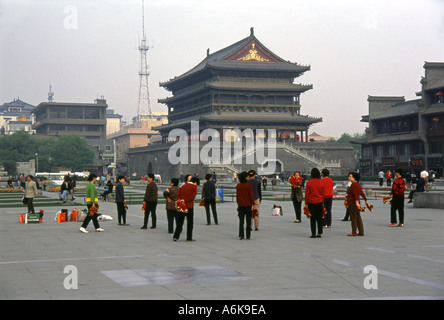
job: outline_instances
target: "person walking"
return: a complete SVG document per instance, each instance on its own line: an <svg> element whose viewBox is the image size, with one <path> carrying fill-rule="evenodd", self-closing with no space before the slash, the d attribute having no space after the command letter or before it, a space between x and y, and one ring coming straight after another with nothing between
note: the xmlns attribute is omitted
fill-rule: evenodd
<svg viewBox="0 0 444 320"><path fill-rule="evenodd" d="M261 203L262 198L261 189L261 181L257 179L256 178L257 175L255 170L251 170L249 173L249 177L248 182L252 185L253 191L253 195L254 199L255 209L252 210L252 219L251 226L255 225L255 231L259 231L259 210Z"/></svg>
<svg viewBox="0 0 444 320"><path fill-rule="evenodd" d="M97 214L99 205L98 204L98 194L96 189L95 184L97 180L97 174L90 174L88 177L88 183L86 187L86 201L88 213L83 222L79 230L84 233L89 233L86 229L90 221L92 220L96 232L102 232L104 231L100 226L98 222L98 216Z"/></svg>
<svg viewBox="0 0 444 320"><path fill-rule="evenodd" d="M239 229L238 236L240 240L243 240L245 236L249 240L251 236L251 225L252 207L255 208L255 205L253 193L253 189L252 185L247 182L249 177L247 172L242 172L238 174L239 182L236 186L236 199L238 207L237 209L238 213L239 221ZM244 223L246 223L245 232L244 231Z"/></svg>
<svg viewBox="0 0 444 320"><path fill-rule="evenodd" d="M327 169L323 169L321 173L323 177L322 180L324 184L324 205L326 212L323 221L323 225L328 228L331 228L332 214L332 206L333 194L334 184L333 180L329 177L329 170Z"/></svg>
<svg viewBox="0 0 444 320"><path fill-rule="evenodd" d="M118 175L115 191L115 201L117 206L118 220L118 225L122 225L126 226L130 225L126 222L126 217L127 207L126 202L124 194L124 189L123 184L125 181L125 177L121 175L119 177Z"/></svg>
<svg viewBox="0 0 444 320"><path fill-rule="evenodd" d="M404 202L405 182L402 169L395 169L395 177L390 195L392 196L391 207L391 218L390 216L391 223L388 225L391 227L397 226L402 227L404 226ZM397 222L397 218L396 211L398 211L399 217L399 225Z"/></svg>
<svg viewBox="0 0 444 320"><path fill-rule="evenodd" d="M324 184L321 179L321 174L318 168L313 168L311 171L311 179L306 183L305 194L305 212L307 209L310 214L310 222L311 234L310 238L321 238L323 231L323 222L324 198L325 189Z"/></svg>
<svg viewBox="0 0 444 320"><path fill-rule="evenodd" d="M174 242L178 240L182 231L185 218L187 219L187 230L186 241L195 241L192 236L193 235L194 213L194 201L197 194L197 187L200 182L198 177L193 177L187 182L181 186L177 194L178 201L183 200L187 209L187 213L182 212L178 212L178 215L176 227L173 237Z"/></svg>
<svg viewBox="0 0 444 320"><path fill-rule="evenodd" d="M174 231L174 221L176 221L176 226L177 224L177 219L178 213L175 206L177 199L177 194L179 190L179 179L175 178L172 178L170 182L170 187L165 190L163 194L166 200L166 210L168 225L168 233L172 234Z"/></svg>
<svg viewBox="0 0 444 320"><path fill-rule="evenodd" d="M349 212L351 223L352 232L347 236L364 236L364 229L360 213L362 209L360 202L360 197L362 197L366 203L369 208L370 206L359 182L358 181L359 177L357 172L349 172L348 179L351 184L347 191L345 202L347 208ZM358 229L359 233L356 233Z"/></svg>
<svg viewBox="0 0 444 320"><path fill-rule="evenodd" d="M156 229L157 219L156 212L158 197L158 188L156 182L154 181L155 177L153 173L148 173L147 178L147 184L144 197L144 208L145 206L144 215L144 220L143 225L140 229L147 229L148 221L151 213L151 218L152 222L151 225L151 229Z"/></svg>
<svg viewBox="0 0 444 320"><path fill-rule="evenodd" d="M202 197L204 201L206 215L207 221L207 225L211 225L210 208L211 206L211 210L213 215L214 222L217 226L218 224L218 219L216 207L216 188L215 183L211 180L213 180L213 174L209 173L205 175L205 180L207 181L203 184L202 191Z"/></svg>
<svg viewBox="0 0 444 320"><path fill-rule="evenodd" d="M36 184L33 180L33 176L32 175L28 175L26 179L27 179L24 190L25 191L23 203L27 205L28 211L28 213L35 213L35 211L33 203L33 199L37 197L38 197L38 193Z"/></svg>
<svg viewBox="0 0 444 320"><path fill-rule="evenodd" d="M301 217L302 209L301 207L303 199L302 188L303 179L302 178L299 171L296 171L289 179L291 186L291 198L295 212L296 218L295 223L301 223Z"/></svg>

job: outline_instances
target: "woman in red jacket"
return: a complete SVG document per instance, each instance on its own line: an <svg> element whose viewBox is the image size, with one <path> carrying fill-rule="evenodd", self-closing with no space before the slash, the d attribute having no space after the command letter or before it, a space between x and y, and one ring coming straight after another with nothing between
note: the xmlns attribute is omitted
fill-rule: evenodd
<svg viewBox="0 0 444 320"><path fill-rule="evenodd" d="M358 172L350 172L348 178L351 183L351 185L348 189L346 197L346 202L350 215L351 225L352 229L352 233L348 234L348 236L364 236L364 229L360 213L361 212L360 197L362 196L365 201L367 206L370 207L370 206L364 193L363 193L361 185L357 182L358 176ZM359 233L355 233L358 229Z"/></svg>
<svg viewBox="0 0 444 320"><path fill-rule="evenodd" d="M173 238L174 242L178 240L183 228L183 224L186 216L187 222L187 234L186 241L195 241L192 237L193 228L194 212L194 200L197 194L197 185L199 185L199 178L193 176L190 181L185 183L179 190L177 194L177 200L184 200L186 206L188 210L187 214L183 212L178 212L176 227Z"/></svg>
<svg viewBox="0 0 444 320"><path fill-rule="evenodd" d="M314 167L311 171L311 179L306 183L305 196L305 204L306 208L310 213L310 225L312 234L310 238L320 238L323 232L323 221L324 199L324 184L321 178L320 170ZM318 232L316 235L316 226Z"/></svg>
<svg viewBox="0 0 444 320"><path fill-rule="evenodd" d="M238 176L240 182L236 186L236 197L238 206L239 228L239 238L240 240L244 239L244 223L246 220L246 238L250 240L251 231L251 227L252 207L255 207L252 185L248 181L248 172L241 172Z"/></svg>

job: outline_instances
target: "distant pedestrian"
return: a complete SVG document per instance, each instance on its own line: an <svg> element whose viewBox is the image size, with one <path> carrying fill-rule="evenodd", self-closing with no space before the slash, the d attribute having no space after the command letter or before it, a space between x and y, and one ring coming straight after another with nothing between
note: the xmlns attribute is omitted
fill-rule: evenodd
<svg viewBox="0 0 444 320"><path fill-rule="evenodd" d="M238 235L240 240L243 240L246 235L246 239L250 239L251 233L251 225L252 207L254 210L255 205L253 193L253 189L252 185L247 182L249 177L247 172L242 172L238 174L239 182L236 186L236 199L238 207L237 209L238 213L239 221L239 230ZM246 224L245 231L244 230L244 223Z"/></svg>
<svg viewBox="0 0 444 320"><path fill-rule="evenodd" d="M310 216L311 238L321 238L323 231L323 222L324 198L324 184L321 179L321 174L318 168L313 168L311 171L311 179L306 183L305 196L305 210L309 212Z"/></svg>
<svg viewBox="0 0 444 320"><path fill-rule="evenodd" d="M175 231L173 236L173 240L176 241L178 240L182 231L185 218L187 219L187 230L186 241L195 241L192 236L193 236L194 214L194 201L197 194L197 187L201 181L196 177L192 177L188 182L181 186L177 194L178 201L183 200L187 209L187 213L182 212L178 212L177 222Z"/></svg>
<svg viewBox="0 0 444 320"><path fill-rule="evenodd" d="M393 227L395 226L404 227L404 202L405 182L403 177L403 173L402 169L395 169L395 178L390 195L392 196L391 207L391 214L390 218L391 222L389 226ZM397 217L396 212L398 212L399 218L399 225L397 222Z"/></svg>
<svg viewBox="0 0 444 320"><path fill-rule="evenodd" d="M425 182L423 178L419 178L417 181L415 190L411 190L408 197L409 199L408 203L412 203L413 201L413 197L416 192L424 192L425 190Z"/></svg>
<svg viewBox="0 0 444 320"><path fill-rule="evenodd" d="M392 174L393 173L389 170L387 170L386 175L387 182L387 186L391 186Z"/></svg>
<svg viewBox="0 0 444 320"><path fill-rule="evenodd" d="M155 229L157 222L156 210L158 198L158 188L156 182L154 181L155 177L153 173L148 173L147 178L148 183L147 184L144 197L144 204L145 208L144 215L144 220L143 225L140 229L147 229L149 217L151 214L151 219L152 221L151 225L151 229Z"/></svg>
<svg viewBox="0 0 444 320"><path fill-rule="evenodd" d="M91 173L88 177L88 183L86 187L86 201L88 213L81 226L79 230L84 233L89 233L86 229L90 221L92 220L96 232L102 232L104 231L100 226L98 222L98 206L99 208L98 199L98 194L96 189L95 184L97 180L97 175Z"/></svg>
<svg viewBox="0 0 444 320"><path fill-rule="evenodd" d="M202 198L204 201L206 215L207 221L207 225L211 225L210 206L213 216L214 222L217 226L218 224L218 219L216 207L216 188L215 183L211 180L213 180L213 175L209 173L205 175L206 182L203 184L202 191Z"/></svg>
<svg viewBox="0 0 444 320"><path fill-rule="evenodd" d="M71 183L66 179L68 178L64 178L64 180L62 184L61 185L61 198L63 201L63 203L66 203L68 199L68 195L72 194L71 193L71 189L72 189Z"/></svg>
<svg viewBox="0 0 444 320"><path fill-rule="evenodd" d="M101 196L103 201L106 201L108 196L108 194L112 194L113 190L113 184L111 180L107 180L104 191Z"/></svg>
<svg viewBox="0 0 444 320"><path fill-rule="evenodd" d="M274 175L271 181L272 187L273 192L274 191L277 191L278 187L277 189L277 182L278 182L275 176Z"/></svg>
<svg viewBox="0 0 444 320"><path fill-rule="evenodd" d="M384 176L385 176L383 171L381 169L378 174L379 182L379 186L382 187L383 185L384 180Z"/></svg>
<svg viewBox="0 0 444 320"><path fill-rule="evenodd" d="M174 223L175 221L177 226L177 217L178 213L175 205L177 200L177 194L179 190L179 180L176 178L172 178L170 182L170 187L165 190L163 194L166 200L166 210L168 225L168 233L172 234L174 231Z"/></svg>
<svg viewBox="0 0 444 320"><path fill-rule="evenodd" d="M406 182L406 189L409 189L409 191L412 187L412 176L410 172L408 171L405 176Z"/></svg>
<svg viewBox="0 0 444 320"><path fill-rule="evenodd" d="M267 183L267 178L265 175L262 179L263 190L266 191Z"/></svg>
<svg viewBox="0 0 444 320"><path fill-rule="evenodd" d="M302 208L301 207L303 199L302 188L302 178L299 171L296 171L289 179L291 186L291 198L295 212L296 218L295 223L300 223L301 221Z"/></svg>
<svg viewBox="0 0 444 320"><path fill-rule="evenodd" d="M25 186L24 204L27 204L28 212L29 213L35 213L33 202L34 198L38 197L38 193L36 184L33 180L33 176L32 175L28 175L26 179L27 179Z"/></svg>
<svg viewBox="0 0 444 320"><path fill-rule="evenodd" d="M346 206L346 210L345 215L343 219L340 221L348 221L349 217L350 219L350 214L348 206ZM348 181L346 189L346 194L347 194L350 187L352 183L349 181Z"/></svg>
<svg viewBox="0 0 444 320"><path fill-rule="evenodd" d="M124 194L124 189L123 184L125 181L125 177L123 176L118 176L115 191L115 201L117 206L118 220L118 225L123 225L127 226L129 225L126 221L126 217L127 209L126 200Z"/></svg>
<svg viewBox="0 0 444 320"><path fill-rule="evenodd" d="M259 231L259 211L262 199L261 188L261 181L257 179L257 175L255 170L251 170L249 173L249 178L248 182L252 185L253 190L253 194L255 207L252 211L252 221L251 226L255 225L255 231Z"/></svg>
<svg viewBox="0 0 444 320"><path fill-rule="evenodd" d="M428 192L429 190L428 183L429 175L426 169L424 169L420 174L420 178L423 178L425 182L425 191Z"/></svg>

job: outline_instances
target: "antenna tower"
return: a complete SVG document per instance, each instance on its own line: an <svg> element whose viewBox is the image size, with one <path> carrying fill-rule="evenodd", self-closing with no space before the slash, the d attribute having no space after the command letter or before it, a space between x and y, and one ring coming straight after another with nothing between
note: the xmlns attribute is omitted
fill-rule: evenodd
<svg viewBox="0 0 444 320"><path fill-rule="evenodd" d="M147 118L152 119L152 114L151 110L149 93L148 80L149 73L147 61L147 53L149 49L147 44L145 32L144 13L144 0L142 0L142 37L141 42L139 47L140 57L139 85L139 97L137 115L137 122L140 124L141 119L145 119Z"/></svg>
<svg viewBox="0 0 444 320"><path fill-rule="evenodd" d="M54 92L52 92L52 88L50 84L49 88L48 97L48 102L53 102Z"/></svg>

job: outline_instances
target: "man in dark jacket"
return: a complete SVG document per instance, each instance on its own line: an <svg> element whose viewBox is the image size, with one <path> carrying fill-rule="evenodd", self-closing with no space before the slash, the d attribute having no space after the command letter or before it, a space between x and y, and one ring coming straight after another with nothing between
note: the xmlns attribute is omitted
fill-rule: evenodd
<svg viewBox="0 0 444 320"><path fill-rule="evenodd" d="M126 225L124 226L130 225L126 223L126 201L124 195L124 191L123 184L125 181L125 177L123 176L118 176L118 181L116 185L115 196L115 201L117 206L118 218L118 225ZM122 223L123 220L123 224Z"/></svg>
<svg viewBox="0 0 444 320"><path fill-rule="evenodd" d="M202 192L202 197L204 201L207 220L207 225L211 225L210 210L210 205L211 207L211 211L212 211L215 224L218 225L218 220L216 208L216 188L215 183L211 180L213 180L213 175L209 173L205 176L206 181L203 185Z"/></svg>
<svg viewBox="0 0 444 320"><path fill-rule="evenodd" d="M409 199L408 203L412 203L413 201L413 197L416 192L424 192L425 188L425 180L423 178L419 178L417 181L416 188L415 190L411 190L409 194Z"/></svg>
<svg viewBox="0 0 444 320"><path fill-rule="evenodd" d="M158 190L157 185L154 180L155 177L153 173L148 173L147 178L148 182L144 198L145 209L144 216L144 223L141 229L147 229L147 226L150 212L152 216L152 224L151 229L155 229L157 220L156 211L157 204L158 198Z"/></svg>

